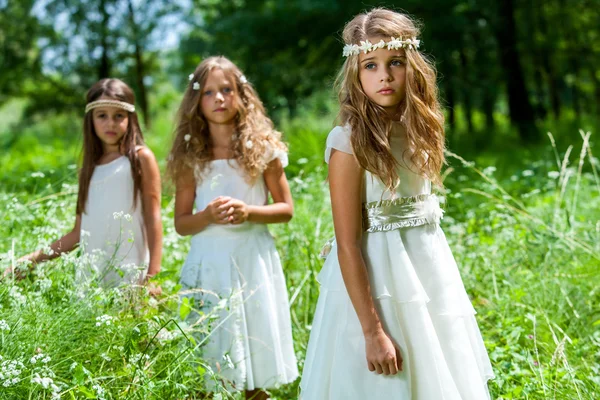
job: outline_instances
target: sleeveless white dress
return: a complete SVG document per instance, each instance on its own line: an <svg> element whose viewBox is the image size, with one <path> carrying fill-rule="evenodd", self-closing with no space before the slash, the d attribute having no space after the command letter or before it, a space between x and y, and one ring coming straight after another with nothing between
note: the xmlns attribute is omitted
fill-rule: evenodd
<svg viewBox="0 0 600 400"><path fill-rule="evenodd" d="M202 357L224 379L223 383L227 388L235 390L252 390L258 388L272 388L294 381L298 375L291 330L291 323L287 290L279 255L274 245L274 241L265 224L247 222L237 225L211 225L191 238L191 248L181 272L182 297L193 300L193 309L214 315L216 319L212 321L210 335L199 338L203 343L200 349ZM248 183L242 170L234 160L213 160L202 176L198 176L195 201L196 210L202 210L217 196L228 196L241 200L250 205L266 205L268 201L268 191L262 176L253 183ZM186 318L189 323L197 321L200 315L194 311ZM207 375L206 386L211 392L214 388L214 383ZM277 154L285 168L287 164L287 154Z"/></svg>
<svg viewBox="0 0 600 400"><path fill-rule="evenodd" d="M97 279L102 286L114 287L124 284L135 284L141 282L147 270L149 255L141 202L141 193L139 193L136 206L134 208L134 186L129 159L125 156L121 156L109 163L95 166L89 187L85 211L81 216L80 242L85 260L76 272L76 281L81 282L88 279Z"/></svg>
<svg viewBox="0 0 600 400"><path fill-rule="evenodd" d="M379 375L368 370L362 329L343 282L335 242L318 277L321 288L308 345L301 384L301 400L350 400L377 399L400 400L480 400L489 399L487 380L494 376L491 365L474 316L475 312L465 291L457 266L438 222L441 216L437 200L431 195L431 182L405 167L399 167L400 184L394 193L389 193L380 180L365 171L363 202L370 203L395 198L430 199L422 203L425 219L414 225L399 223L397 228L363 233L363 255L367 267L372 293L385 330L401 350L404 371L392 376ZM349 127L336 127L328 136L325 158L328 163L332 148L352 155ZM403 160L403 151L406 147L397 136L391 139L392 152L398 160Z"/></svg>

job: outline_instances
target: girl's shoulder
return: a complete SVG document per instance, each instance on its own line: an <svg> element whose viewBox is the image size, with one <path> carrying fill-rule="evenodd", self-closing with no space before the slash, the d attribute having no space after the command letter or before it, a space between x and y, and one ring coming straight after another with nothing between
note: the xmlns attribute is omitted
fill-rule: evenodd
<svg viewBox="0 0 600 400"><path fill-rule="evenodd" d="M338 150L348 154L353 154L352 146L351 141L351 129L349 125L342 126L337 126L332 129L328 135L326 141L325 160L328 164L330 158L332 149Z"/></svg>

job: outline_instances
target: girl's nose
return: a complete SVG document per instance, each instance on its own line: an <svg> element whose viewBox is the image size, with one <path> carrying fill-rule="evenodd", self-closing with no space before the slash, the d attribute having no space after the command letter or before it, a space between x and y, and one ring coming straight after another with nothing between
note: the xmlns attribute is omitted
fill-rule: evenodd
<svg viewBox="0 0 600 400"><path fill-rule="evenodd" d="M217 101L223 101L224 99L224 98L223 94L219 91L218 93L217 91L216 97L215 97Z"/></svg>

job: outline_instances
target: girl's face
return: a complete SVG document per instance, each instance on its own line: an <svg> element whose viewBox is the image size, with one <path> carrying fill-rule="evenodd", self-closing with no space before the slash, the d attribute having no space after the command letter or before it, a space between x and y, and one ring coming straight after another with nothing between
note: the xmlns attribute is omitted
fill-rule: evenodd
<svg viewBox="0 0 600 400"><path fill-rule="evenodd" d="M391 117L395 117L398 111L398 105L405 99L406 56L403 49L393 50L389 50L384 47L371 52L359 54L359 79L363 89L366 94L371 100L385 109ZM381 39L386 40L386 38L380 37L369 37L370 43L378 43Z"/></svg>
<svg viewBox="0 0 600 400"><path fill-rule="evenodd" d="M103 106L92 110L93 114L93 124L96 135L102 142L105 148L117 146L126 133L129 120L127 111L114 107ZM100 99L109 99L102 96Z"/></svg>
<svg viewBox="0 0 600 400"><path fill-rule="evenodd" d="M202 113L209 123L221 125L222 124L228 125L232 123L237 113L237 96L234 84L230 78L220 68L213 68L209 73L202 89L201 106Z"/></svg>

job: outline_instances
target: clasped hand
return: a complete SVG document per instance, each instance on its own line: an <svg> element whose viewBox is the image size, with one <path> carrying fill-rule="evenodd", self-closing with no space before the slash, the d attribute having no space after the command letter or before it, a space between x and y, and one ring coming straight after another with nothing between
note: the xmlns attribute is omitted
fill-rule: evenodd
<svg viewBox="0 0 600 400"><path fill-rule="evenodd" d="M240 224L248 220L249 211L247 204L240 200L225 196L219 196L213 200L206 206L205 211L208 215L212 223L217 224Z"/></svg>

